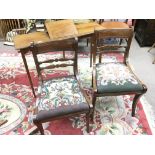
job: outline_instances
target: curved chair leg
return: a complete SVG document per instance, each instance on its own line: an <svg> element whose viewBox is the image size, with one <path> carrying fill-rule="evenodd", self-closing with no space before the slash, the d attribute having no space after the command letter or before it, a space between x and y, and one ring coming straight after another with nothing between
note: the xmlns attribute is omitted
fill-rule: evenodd
<svg viewBox="0 0 155 155"><path fill-rule="evenodd" d="M35 125L36 125L39 130L42 136L43 134L44 136L44 130L42 124L43 123L41 123L36 120L33 121Z"/></svg>
<svg viewBox="0 0 155 155"><path fill-rule="evenodd" d="M93 121L95 108L96 100L96 94L94 93L92 97L93 110L91 118Z"/></svg>
<svg viewBox="0 0 155 155"><path fill-rule="evenodd" d="M90 115L89 113L86 113L86 122L87 130L88 134L90 131L89 127Z"/></svg>
<svg viewBox="0 0 155 155"><path fill-rule="evenodd" d="M133 100L132 109L132 117L136 116L135 115L136 106L139 99L143 94L136 94Z"/></svg>

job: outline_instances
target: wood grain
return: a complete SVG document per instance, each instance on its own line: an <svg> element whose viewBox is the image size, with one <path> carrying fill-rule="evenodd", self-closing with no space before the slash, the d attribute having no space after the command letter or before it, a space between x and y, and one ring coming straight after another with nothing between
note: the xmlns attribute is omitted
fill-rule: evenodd
<svg viewBox="0 0 155 155"><path fill-rule="evenodd" d="M122 22L114 22L108 21L110 22L103 22L101 25L104 27L102 28L109 29L115 29L116 28L117 29L122 28L120 29L125 28L129 28L129 27L126 23Z"/></svg>
<svg viewBox="0 0 155 155"><path fill-rule="evenodd" d="M55 40L64 39L71 38L77 36L78 33L73 21L74 20L59 20L61 21L47 22L45 24L46 27L51 40Z"/></svg>
<svg viewBox="0 0 155 155"><path fill-rule="evenodd" d="M94 30L101 30L104 28L102 26L95 22L91 22L89 23L85 23L76 25L76 28L78 32L78 37L90 34L93 34L94 32Z"/></svg>
<svg viewBox="0 0 155 155"><path fill-rule="evenodd" d="M40 43L50 41L50 39L47 33L45 32L33 32L33 33L18 35L14 37L14 43L15 47L17 50L20 49L26 48L30 46L32 42L36 43Z"/></svg>

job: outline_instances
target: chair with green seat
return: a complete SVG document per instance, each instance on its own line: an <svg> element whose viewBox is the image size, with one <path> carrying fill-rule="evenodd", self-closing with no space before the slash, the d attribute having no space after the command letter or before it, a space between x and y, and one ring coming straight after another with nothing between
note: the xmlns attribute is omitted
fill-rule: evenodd
<svg viewBox="0 0 155 155"><path fill-rule="evenodd" d="M133 35L133 29L131 28L128 28L124 29L112 29L96 30L94 34L92 43L93 53L93 81L92 79L93 87L93 116L94 114L95 106L97 97L105 96L109 96L130 95L135 95L133 99L132 110L132 116L135 116L135 112L136 106L138 100L147 90L147 88L139 79L134 73L131 68L128 61L130 47ZM106 53L115 53L119 54L121 53L123 57L123 62L102 62L102 55ZM107 43L103 41L108 39L110 38L121 39L125 39L128 41L124 44L120 44L116 42L112 44L107 44ZM96 54L99 53L99 63L96 63ZM100 40L102 40L102 45L100 44Z"/></svg>

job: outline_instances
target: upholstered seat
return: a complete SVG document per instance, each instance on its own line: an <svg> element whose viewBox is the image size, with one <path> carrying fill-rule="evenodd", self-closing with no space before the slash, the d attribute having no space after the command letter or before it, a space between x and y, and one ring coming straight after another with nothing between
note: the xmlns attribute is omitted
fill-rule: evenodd
<svg viewBox="0 0 155 155"><path fill-rule="evenodd" d="M77 81L75 77L73 76L71 77L65 77L46 81L39 87L38 92L39 96L36 103L36 107L38 107L38 114L37 118L40 120L43 114L44 115L43 118L44 120L46 116L46 119L55 117L60 116L67 115L71 113L75 113L87 111L89 110L89 106L87 103L85 98L81 92Z"/></svg>
<svg viewBox="0 0 155 155"><path fill-rule="evenodd" d="M98 93L106 93L123 92L128 92L133 91L138 92L136 91L141 91L143 90L143 86L138 82L135 76L129 69L125 64L117 63L100 63L96 65L96 69L97 83L97 87Z"/></svg>
<svg viewBox="0 0 155 155"><path fill-rule="evenodd" d="M147 87L142 83L134 73L131 68L129 64L129 52L132 39L133 35L133 29L131 28L115 28L117 29L112 29L96 30L92 41L93 53L93 78L92 82L93 86L93 95L92 99L93 107L93 115L91 116L94 116L95 106L97 97L107 96L111 96L130 95L130 94L134 95L131 115L135 117L136 106L141 96L147 91ZM118 54L123 56L123 61L109 62L102 62L102 54L113 53ZM110 38L112 38L115 40L120 39L124 39L125 40L125 44L119 44L116 42L111 43L113 44L107 44L105 41L101 46L99 43L100 40L106 40ZM98 52L99 54L99 63L96 63L96 56Z"/></svg>
<svg viewBox="0 0 155 155"><path fill-rule="evenodd" d="M78 53L78 42L77 38L71 38L69 39L57 40L44 43L34 44L31 47L32 53L36 67L38 75L39 82L38 93L36 103L36 109L34 115L33 122L39 130L41 134L44 134L43 123L48 122L67 117L81 115L79 114L84 114L86 119L86 128L89 133L89 122L90 114L92 106L89 99L87 97L85 92L81 86L79 79L78 73L78 69L77 65L78 59L77 55ZM63 68L67 67L71 67L73 70L70 74L53 76L44 77L43 74L45 70L54 70L56 71L59 67ZM48 52L56 52L58 51L64 51L64 56L59 58L50 58L50 57L46 60L42 61L38 59L38 55ZM73 57L66 57L65 55L67 51L71 51L73 53ZM69 69L71 68L66 68Z"/></svg>

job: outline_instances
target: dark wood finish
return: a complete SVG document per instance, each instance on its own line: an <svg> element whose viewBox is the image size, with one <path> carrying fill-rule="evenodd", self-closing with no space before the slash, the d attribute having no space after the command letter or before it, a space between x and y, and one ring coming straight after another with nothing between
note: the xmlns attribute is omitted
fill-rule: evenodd
<svg viewBox="0 0 155 155"><path fill-rule="evenodd" d="M51 65L50 68L64 67L68 66L66 63L66 61L72 60L74 62L70 65L73 66L73 74L77 80L80 87L80 89L86 99L87 102L89 106L90 107L88 111L83 111L76 113L72 113L65 115L52 118L54 117L52 117L49 119L41 119L43 120L34 119L34 123L38 128L42 135L43 133L44 135L44 129L43 131L42 123L43 123L57 119L62 119L60 118L68 117L81 114L83 113L86 114L86 119L87 123L86 124L88 133L89 131L89 123L91 108L92 108L91 103L88 99L88 98L85 92L82 88L80 83L78 75L77 62L77 53L78 43L77 39L73 39L68 39L56 41L52 41L44 43L34 44L36 43L31 44L30 50L32 51L33 56L37 71L39 79L42 83L45 80L42 76L42 71L43 69L47 69L50 67L46 67L42 68L40 65L44 63L52 62L56 61L57 62L59 61L63 63L60 65ZM54 51L54 52L59 51L68 51L66 50L73 51L74 53L74 58L69 59L64 57L59 59L46 60L41 62L40 63L37 57L38 54L42 54L42 53ZM38 115L38 113L36 110L36 115ZM67 77L69 77L68 75ZM57 78L59 78L58 76ZM43 115L42 117L44 117Z"/></svg>
<svg viewBox="0 0 155 155"><path fill-rule="evenodd" d="M135 37L141 47L146 46L152 46L155 41L155 19L138 19L136 20L135 29Z"/></svg>
<svg viewBox="0 0 155 155"><path fill-rule="evenodd" d="M93 105L93 115L94 113L95 105L96 101L96 97L107 96L115 96L131 94L135 94L135 96L133 100L132 111L132 116L135 116L135 111L137 102L141 95L142 95L147 91L147 87L142 83L134 73L131 68L128 61L130 47L133 35L133 29L131 28L127 28L129 29L107 29L99 31L95 31L95 33L92 40L93 56L93 83ZM127 44L125 48L123 45L124 51L124 60L123 62L135 76L138 82L142 84L143 88L143 90L139 92L134 90L129 92L122 92L104 93L98 93L97 87L96 70L96 54L99 53L100 53L100 60L101 62L101 57L103 53L111 52L110 48L113 47L117 47L117 48L121 47L122 49L122 46L118 44L117 45L107 44L102 44L101 48L100 49L100 44L98 44L98 41L101 39L105 39L108 38L118 38L125 39L127 40ZM106 48L109 47L109 49ZM117 52L118 54L118 51Z"/></svg>
<svg viewBox="0 0 155 155"><path fill-rule="evenodd" d="M21 53L21 54L24 64L27 74L30 84L31 90L32 88L32 92L34 96L35 97L36 97L35 92L33 85L33 84L29 71L27 63L25 56L29 51L31 51L30 47L32 43L32 42L37 43L46 42L50 40L48 36L45 32L33 32L35 33L24 34L18 35L14 37L14 40L15 48L20 51L18 52ZM14 31L21 33L24 32L25 29L15 29Z"/></svg>
<svg viewBox="0 0 155 155"><path fill-rule="evenodd" d="M36 97L33 85L31 77L29 71L28 66L26 60L25 55L22 51L21 54L24 64L27 74L30 84L34 97Z"/></svg>

